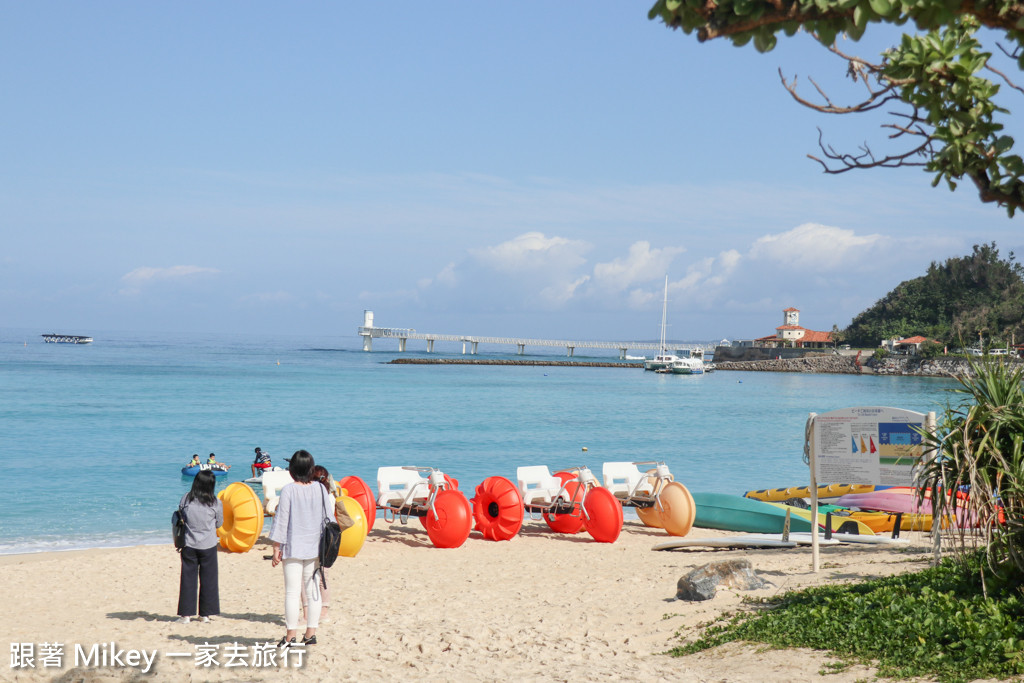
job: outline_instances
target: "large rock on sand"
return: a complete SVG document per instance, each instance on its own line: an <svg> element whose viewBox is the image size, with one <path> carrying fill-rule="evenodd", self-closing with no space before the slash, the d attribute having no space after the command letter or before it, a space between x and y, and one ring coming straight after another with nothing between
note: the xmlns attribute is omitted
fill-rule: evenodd
<svg viewBox="0 0 1024 683"><path fill-rule="evenodd" d="M714 597L719 586L741 590L753 590L772 585L756 575L751 564L747 559L714 562L709 563L695 569L678 580L676 599L695 601L709 600Z"/></svg>

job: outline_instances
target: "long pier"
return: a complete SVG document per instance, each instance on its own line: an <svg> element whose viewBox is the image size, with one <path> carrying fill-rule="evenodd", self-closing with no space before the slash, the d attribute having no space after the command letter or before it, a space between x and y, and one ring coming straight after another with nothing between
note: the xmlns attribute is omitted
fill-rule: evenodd
<svg viewBox="0 0 1024 683"><path fill-rule="evenodd" d="M399 344L399 352L406 352L408 339L426 341L426 353L433 353L435 341L462 343L462 353L476 355L480 344L490 344L516 346L517 355L524 355L526 347L561 347L566 349L568 357L573 357L576 349L597 349L618 350L620 359L626 360L629 350L660 351L662 346L656 342L561 340L555 340L448 334L421 333L411 328L382 328L373 325L373 311L364 311L364 324L358 328L358 333L363 339L363 351L372 351L373 339L384 338L397 339ZM716 344L694 344L670 345L676 349L709 351L713 349Z"/></svg>

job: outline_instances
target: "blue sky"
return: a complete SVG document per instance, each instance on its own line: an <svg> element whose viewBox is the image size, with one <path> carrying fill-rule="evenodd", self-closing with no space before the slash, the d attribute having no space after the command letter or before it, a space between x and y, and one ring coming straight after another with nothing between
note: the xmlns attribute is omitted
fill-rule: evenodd
<svg viewBox="0 0 1024 683"><path fill-rule="evenodd" d="M925 172L913 169L827 176L805 155L817 151L817 125L838 148L883 140L876 121L823 117L797 106L779 84L777 69L850 93L842 64L804 36L784 41L769 55L719 42L705 44L648 19L646 3L412 3L400 6L346 3L7 3L0 24L0 325L49 331L130 330L353 335L365 308L375 311L376 324L431 332L554 338L657 339L664 276L670 276L669 336L681 340L745 338L771 333L788 305L801 309L801 323L815 330L841 326L904 279L919 276L930 261L967 254L974 243L996 241L1004 253L1020 247L1019 220L978 201L971 187L932 189ZM872 58L892 35L875 31L845 49Z"/></svg>

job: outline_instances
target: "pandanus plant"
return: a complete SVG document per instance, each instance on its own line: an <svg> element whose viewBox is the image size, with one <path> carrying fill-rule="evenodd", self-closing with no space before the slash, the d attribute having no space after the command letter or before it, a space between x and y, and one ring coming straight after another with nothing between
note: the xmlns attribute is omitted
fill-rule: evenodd
<svg viewBox="0 0 1024 683"><path fill-rule="evenodd" d="M955 556L962 561L981 548L986 556L990 576L1005 580L1008 586L1019 587L1024 584L1024 387L1024 366L999 359L969 360L971 373L957 377L960 386L952 390L959 400L955 404L949 401L938 422L936 434L924 436L925 446L935 455L926 459L921 470L922 498L930 495L936 521L943 520L942 533L951 543Z"/></svg>

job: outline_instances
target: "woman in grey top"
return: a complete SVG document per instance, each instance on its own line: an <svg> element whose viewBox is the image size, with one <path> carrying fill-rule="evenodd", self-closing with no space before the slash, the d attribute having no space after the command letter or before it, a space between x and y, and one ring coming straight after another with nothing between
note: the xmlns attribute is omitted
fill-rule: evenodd
<svg viewBox="0 0 1024 683"><path fill-rule="evenodd" d="M334 514L334 502L323 485L311 480L314 459L306 450L299 450L290 459L288 468L294 482L282 487L270 537L273 544L272 567L283 563L285 584L285 616L286 634L277 645L282 648L295 644L300 606L300 593L306 593L306 629L301 642L306 645L316 644L316 632L322 608L321 586L313 575L318 565L319 543L324 520Z"/></svg>
<svg viewBox="0 0 1024 683"><path fill-rule="evenodd" d="M218 540L216 531L223 523L223 504L214 494L216 479L212 471L204 470L197 473L190 492L184 495L179 503L186 525L185 546L181 551L181 572L177 612L179 623L188 623L196 613L198 592L198 613L203 622L208 622L211 616L220 614L219 599L217 550Z"/></svg>

